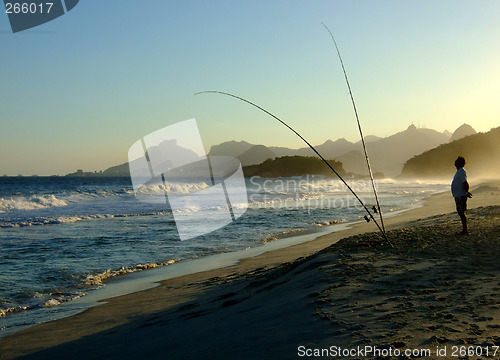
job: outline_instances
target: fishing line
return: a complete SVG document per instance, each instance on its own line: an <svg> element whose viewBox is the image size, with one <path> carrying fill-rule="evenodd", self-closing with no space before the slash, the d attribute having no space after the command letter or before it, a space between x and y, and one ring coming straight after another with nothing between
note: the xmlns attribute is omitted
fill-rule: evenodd
<svg viewBox="0 0 500 360"><path fill-rule="evenodd" d="M373 190L382 227L383 234L385 234L385 227L379 201L372 170L369 159L363 134L358 115L357 110L352 92L348 78L341 55L340 51L338 47L335 39L332 33L328 27L323 23L321 23L327 30L330 34L335 46L342 68L347 85L349 92L355 115L357 122L358 127L361 138L363 148L366 162Z"/></svg>
<svg viewBox="0 0 500 360"><path fill-rule="evenodd" d="M392 246L393 246L387 237L385 233L377 221L369 210L364 203L350 186L342 177L314 147L302 136L294 129L289 125L279 118L270 112L263 108L257 105L250 101L238 96L228 93L220 91L211 90L209 91L204 91L196 93L195 95L211 93L214 94L220 94L232 97L249 104L264 112L272 117L278 121L285 126L295 134L311 148L319 157L342 182L347 188L354 196L362 206L369 216L369 218L365 217L366 220L372 219L380 231L385 240Z"/></svg>

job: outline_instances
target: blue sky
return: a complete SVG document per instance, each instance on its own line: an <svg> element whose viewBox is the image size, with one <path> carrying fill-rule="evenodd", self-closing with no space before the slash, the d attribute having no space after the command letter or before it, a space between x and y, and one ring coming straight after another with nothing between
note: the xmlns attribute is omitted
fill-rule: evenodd
<svg viewBox="0 0 500 360"><path fill-rule="evenodd" d="M412 123L441 131L452 131L465 122L481 132L500 125L500 41L500 1L254 1L81 0L74 9L62 17L33 29L12 34L6 14L0 14L0 41L2 45L0 64L0 175L63 174L77 169L100 170L126 161L128 148L146 134L179 121L196 117L206 149L222 141L243 140L258 144L302 147L301 141L274 120L248 105L223 96L193 94L206 89L232 92L257 103L288 122L313 144L343 137L356 142L359 138L342 71L329 35L320 22L327 24L335 34L344 59L365 134L384 136L403 130Z"/></svg>

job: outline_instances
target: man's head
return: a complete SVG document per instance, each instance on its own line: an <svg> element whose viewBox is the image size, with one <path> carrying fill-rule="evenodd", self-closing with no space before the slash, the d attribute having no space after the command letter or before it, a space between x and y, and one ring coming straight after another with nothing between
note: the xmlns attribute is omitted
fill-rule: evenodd
<svg viewBox="0 0 500 360"><path fill-rule="evenodd" d="M465 166L466 162L465 158L461 156L457 156L459 157L455 160L455 166L458 170L459 169Z"/></svg>

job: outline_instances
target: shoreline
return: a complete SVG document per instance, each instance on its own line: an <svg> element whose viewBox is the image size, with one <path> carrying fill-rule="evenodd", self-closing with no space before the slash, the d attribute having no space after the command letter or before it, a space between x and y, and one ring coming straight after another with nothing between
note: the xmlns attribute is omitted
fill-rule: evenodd
<svg viewBox="0 0 500 360"><path fill-rule="evenodd" d="M365 223L362 218L339 221L333 221L328 224L315 224L305 229L297 229L278 234L265 236L261 245L224 253L218 253L197 258L190 258L179 261L174 261L166 266L156 266L146 268L140 271L120 272L120 269L113 271L118 274L106 278L102 281L104 286L95 289L91 289L85 294L80 294L69 300L58 301L57 305L43 306L14 311L0 318L7 319L6 324L0 330L0 339L32 326L42 323L49 322L77 315L92 307L97 306L114 297L126 295L160 286L160 282L176 277L184 276L199 272L213 270L234 265L244 259L257 256L270 251L274 251L315 240L320 237L325 236L334 232L343 231L358 223ZM420 198L417 203L407 207L385 213L385 218L390 218L423 206L423 201L427 198ZM30 317L36 318L35 323L31 323Z"/></svg>
<svg viewBox="0 0 500 360"><path fill-rule="evenodd" d="M77 341L85 336L90 336L116 327L125 326L134 320L143 318L193 300L206 292L219 288L219 284L230 283L235 279L265 274L280 268L293 266L312 256L342 239L361 234L373 234L376 229L374 225L362 222L351 226L347 229L321 236L315 240L278 249L280 251L270 251L249 256L228 267L218 268L161 281L161 285L147 290L109 299L100 306L88 309L78 315L39 325L29 328L0 339L0 358L6 359L37 352L71 341ZM454 212L454 205L449 193L434 194L426 200L423 206L386 218L386 226L389 231L410 225L417 220ZM471 207L494 205L499 205L499 185L482 184L472 190L475 196L470 203ZM78 324L78 332L68 330L75 329L74 325ZM43 355L49 356L49 349ZM203 314L194 318L201 319ZM154 300L155 296L163 300ZM21 350L16 344L22 344Z"/></svg>
<svg viewBox="0 0 500 360"><path fill-rule="evenodd" d="M295 230L289 233L281 234L258 246L234 251L209 255L193 259L186 259L164 266L159 266L113 276L103 280L104 286L96 289L92 289L86 294L70 300L48 308L42 307L18 311L0 318L10 320L8 327L0 329L0 340L18 332L36 325L54 321L77 315L95 306L99 306L116 297L127 295L161 286L161 282L174 278L188 276L197 273L219 269L236 265L244 259L258 256L271 251L275 251L300 244L309 242L332 233L346 230L352 225L363 221L361 219L320 226L316 228ZM30 316L38 320L36 324L28 324ZM398 211L408 211L411 209L403 209Z"/></svg>
<svg viewBox="0 0 500 360"><path fill-rule="evenodd" d="M280 250L292 246L317 240L319 238L335 232L344 231L356 224L365 222L362 218L343 221L334 221L328 224L316 224L306 229L298 229L275 235L269 235L263 239L270 239L257 246L230 252L214 254L192 259L187 259L173 262L167 266L157 266L144 269L146 271L133 271L121 273L102 280L104 286L96 289L91 289L87 293L48 307L38 307L17 311L2 318L8 320L6 325L0 329L0 339L4 338L24 329L43 323L54 321L77 315L92 307L101 305L112 298L150 289L159 286L161 282L173 278L235 265L244 259L258 256L266 252ZM385 213L385 218L390 218L415 209L422 206L426 198L420 198L417 203L407 207ZM36 323L30 325L31 317L36 318ZM374 226L374 231L378 230Z"/></svg>

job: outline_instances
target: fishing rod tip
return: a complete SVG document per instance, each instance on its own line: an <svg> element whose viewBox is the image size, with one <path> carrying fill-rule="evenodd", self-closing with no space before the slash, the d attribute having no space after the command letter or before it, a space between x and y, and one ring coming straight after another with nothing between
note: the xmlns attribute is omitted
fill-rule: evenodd
<svg viewBox="0 0 500 360"><path fill-rule="evenodd" d="M196 95L207 93L212 92L214 91L200 91L198 92L197 92L193 95L197 96Z"/></svg>
<svg viewBox="0 0 500 360"><path fill-rule="evenodd" d="M206 91L201 91L194 94L195 95L211 93L215 93L228 95L230 95L221 91L213 90L204 90Z"/></svg>

